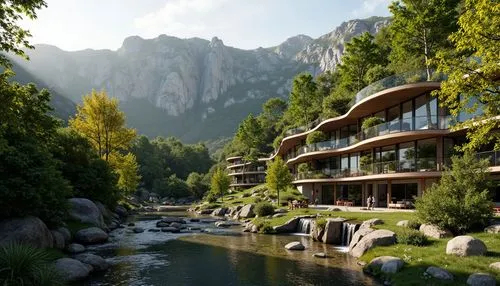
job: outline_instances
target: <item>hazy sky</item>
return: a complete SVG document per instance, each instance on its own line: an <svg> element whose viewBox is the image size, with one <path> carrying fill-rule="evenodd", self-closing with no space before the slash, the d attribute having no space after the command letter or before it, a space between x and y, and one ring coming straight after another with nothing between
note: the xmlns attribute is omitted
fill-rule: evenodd
<svg viewBox="0 0 500 286"><path fill-rule="evenodd" d="M43 43L55 45L66 50L79 50L88 48L99 49L118 49L125 38L132 35L138 35L144 38L154 38L161 34L165 34L182 38L197 37L208 39L216 36L223 40L226 45L247 49L277 45L289 37L299 34L305 34L315 38L332 30L344 21L356 18L364 18L375 15L380 16L389 16L387 7L391 0L47 0L48 7L38 12L38 18L34 21L23 21L22 25L30 30L33 35L31 44Z"/></svg>

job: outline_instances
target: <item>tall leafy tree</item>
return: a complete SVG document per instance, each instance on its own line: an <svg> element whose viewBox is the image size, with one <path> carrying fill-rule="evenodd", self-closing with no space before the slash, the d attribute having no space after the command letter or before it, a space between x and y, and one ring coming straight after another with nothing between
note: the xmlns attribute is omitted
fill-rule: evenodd
<svg viewBox="0 0 500 286"><path fill-rule="evenodd" d="M78 106L76 116L69 121L70 127L87 138L92 144L97 151L98 155L108 161L111 153L114 152L128 150L132 142L136 135L136 130L125 127L125 114L120 110L117 98L109 98L105 91L97 91L93 90L91 93L83 97L83 104Z"/></svg>
<svg viewBox="0 0 500 286"><path fill-rule="evenodd" d="M258 119L251 114L247 118L243 120L239 126L236 134L236 138L244 147L243 162L244 160L243 170L243 174L245 171L247 162L256 162L258 158L264 142L264 132L260 123Z"/></svg>
<svg viewBox="0 0 500 286"><path fill-rule="evenodd" d="M402 65L407 69L411 68L408 63L415 65L413 68L425 68L428 80L432 80L432 72L433 66L431 61L435 56L438 50L449 46L448 35L457 30L457 22L458 14L457 7L461 0L403 0L394 2L388 7L393 15L393 19L390 28L392 36L392 45L391 60L395 66Z"/></svg>
<svg viewBox="0 0 500 286"><path fill-rule="evenodd" d="M116 153L111 154L110 161L111 164L115 169L119 177L117 184L117 187L124 192L129 195L136 191L141 177L138 173L139 167L136 160L136 156L132 153L128 153L123 155Z"/></svg>
<svg viewBox="0 0 500 286"><path fill-rule="evenodd" d="M464 148L470 150L474 150L487 143L494 143L496 150L500 150L500 133L491 131L499 126L498 117L500 113L500 4L493 0L466 0L461 14L458 21L459 29L448 37L454 46L450 49L441 51L438 55L437 60L439 70L449 75L448 79L442 83L441 90L435 91L440 100L450 111L452 115L457 116L462 112L474 114L481 107L483 114L466 121L456 126L457 128L468 127L467 135L468 141Z"/></svg>
<svg viewBox="0 0 500 286"><path fill-rule="evenodd" d="M193 172L191 173L190 173L186 181L186 185L187 184L192 195L198 198L202 198L205 193L206 193L208 189L208 185L204 183L204 176L199 173Z"/></svg>
<svg viewBox="0 0 500 286"><path fill-rule="evenodd" d="M306 125L317 119L321 111L321 99L318 95L317 90L317 86L312 75L303 73L294 78L288 109L286 113L289 122L292 122L297 125Z"/></svg>
<svg viewBox="0 0 500 286"><path fill-rule="evenodd" d="M29 44L28 39L31 35L29 31L24 29L17 24L24 17L31 19L35 19L37 16L36 11L47 6L45 1L41 0L2 0L0 3L0 51L8 53L13 53L20 56L26 57L23 48L33 48L33 46ZM0 53L0 66L10 67L10 63L4 53Z"/></svg>
<svg viewBox="0 0 500 286"><path fill-rule="evenodd" d="M210 188L212 193L213 194L220 197L223 201L223 198L230 186L230 179L228 175L226 174L222 168L217 168L212 177L211 182Z"/></svg>
<svg viewBox="0 0 500 286"><path fill-rule="evenodd" d="M291 184L292 180L292 176L287 166L283 160L280 156L276 156L276 158L268 163L267 171L266 176L266 186L277 193L277 201L279 206L280 200L279 196L281 191Z"/></svg>

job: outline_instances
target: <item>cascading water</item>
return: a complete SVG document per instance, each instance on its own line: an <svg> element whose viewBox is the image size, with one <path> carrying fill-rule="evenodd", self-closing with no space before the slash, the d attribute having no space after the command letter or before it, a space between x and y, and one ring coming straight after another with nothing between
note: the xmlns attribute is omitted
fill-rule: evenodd
<svg viewBox="0 0 500 286"><path fill-rule="evenodd" d="M300 233L309 234L310 232L310 228L311 220L313 219L309 218L300 218L298 222L297 228L297 232Z"/></svg>
<svg viewBox="0 0 500 286"><path fill-rule="evenodd" d="M358 224L351 223L347 222L343 222L345 223L342 223L342 234L341 245L344 246L348 246L350 243L355 232L359 226Z"/></svg>

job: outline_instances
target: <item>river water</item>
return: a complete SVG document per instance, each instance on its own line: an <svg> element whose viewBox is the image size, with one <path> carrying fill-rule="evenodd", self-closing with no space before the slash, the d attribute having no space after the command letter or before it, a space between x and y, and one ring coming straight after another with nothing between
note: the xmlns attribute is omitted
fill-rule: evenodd
<svg viewBox="0 0 500 286"><path fill-rule="evenodd" d="M187 224L187 228L195 228L191 233L153 233L146 230L154 228L156 223L161 217L151 217L138 216L131 218L137 226L146 229L144 233L135 234L128 228L111 231L109 243L89 247L89 252L104 256L113 266L103 274L95 274L83 285L248 285L378 285L374 280L364 275L354 259L338 248L313 241L308 236L288 235L271 235L242 233L240 225L226 229L217 229L209 219ZM287 251L283 246L292 241L301 241L306 247L306 251ZM315 252L323 252L329 255L327 259L311 257ZM196 228L207 229L211 233L202 233ZM167 215L186 216L186 212Z"/></svg>

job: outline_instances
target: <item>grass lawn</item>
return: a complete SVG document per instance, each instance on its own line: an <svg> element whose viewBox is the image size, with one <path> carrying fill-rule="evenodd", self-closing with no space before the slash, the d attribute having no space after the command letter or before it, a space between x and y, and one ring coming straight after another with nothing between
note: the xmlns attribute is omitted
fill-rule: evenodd
<svg viewBox="0 0 500 286"><path fill-rule="evenodd" d="M431 243L427 246L420 247L409 245L397 244L392 246L375 248L367 252L360 260L367 262L371 261L375 257L386 255L399 257L403 259L406 263L402 271L387 278L394 285L465 285L467 279L470 274L480 272L485 273L489 273L495 276L497 280L497 284L500 284L500 272L488 268L491 263L500 261L500 235L479 232L467 234L484 241L488 249L488 253L484 256L468 257L458 257L450 255L446 255L446 246L448 239L430 239ZM375 228L392 230L397 234L405 230L395 224L401 220L410 220L415 219L414 213L406 212L348 212L344 211L336 212L319 211L311 209L299 209L290 211L283 217L270 219L260 218L253 219L255 224L263 221L267 221L273 226L282 224L294 216L306 214L320 214L324 216L335 217L341 217L352 220L361 221L373 218L378 218L384 220L385 224L375 226ZM433 279L426 279L423 274L428 266L436 266L446 269L455 276L455 281L447 283Z"/></svg>

